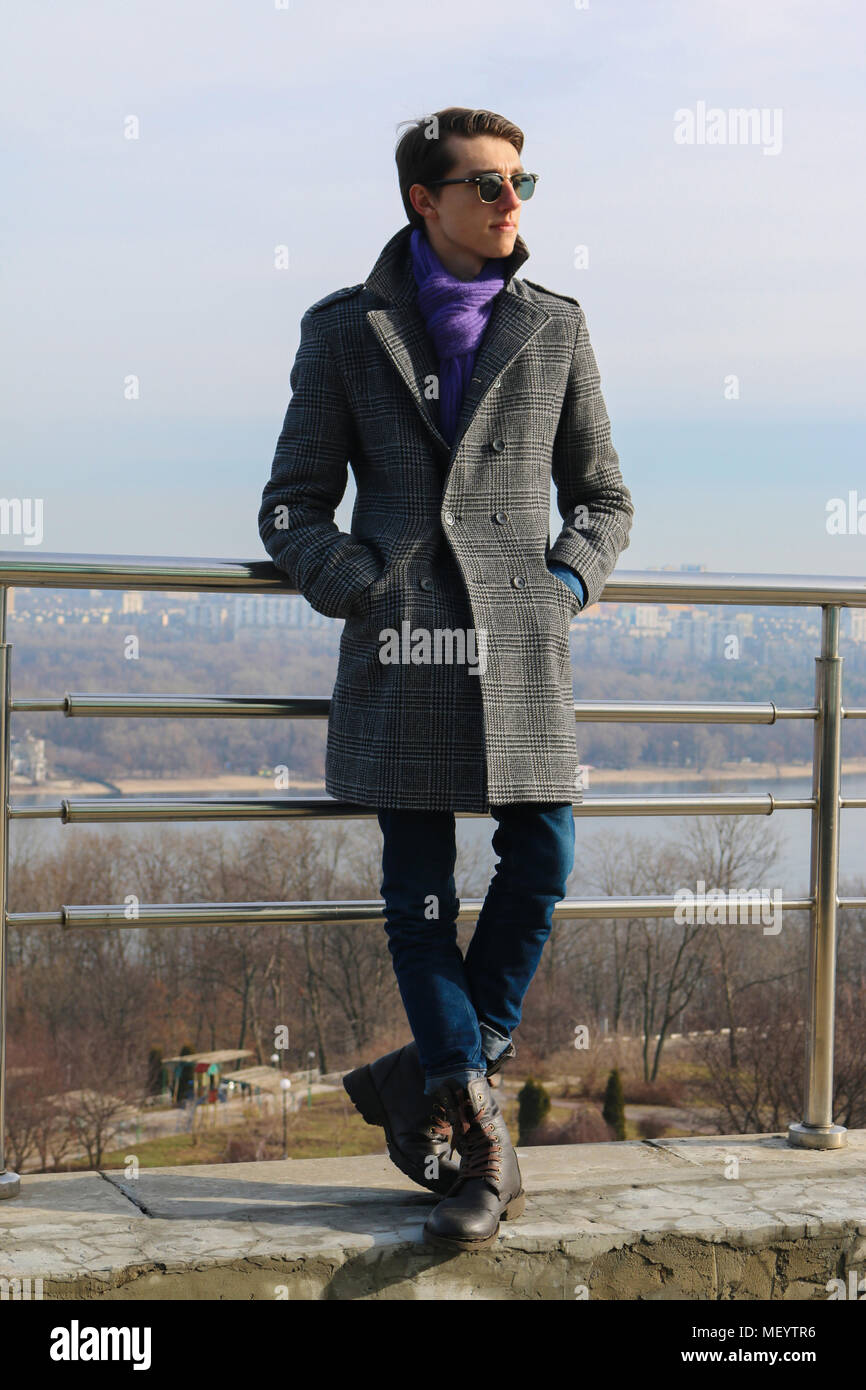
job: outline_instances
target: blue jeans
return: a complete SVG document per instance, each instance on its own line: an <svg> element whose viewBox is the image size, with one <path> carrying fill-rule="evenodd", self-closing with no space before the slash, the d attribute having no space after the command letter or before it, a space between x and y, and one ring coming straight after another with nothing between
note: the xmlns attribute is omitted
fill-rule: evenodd
<svg viewBox="0 0 866 1390"><path fill-rule="evenodd" d="M493 1061L509 1046L512 1030L520 1023L522 1002L551 931L554 906L563 899L574 861L575 830L572 804L519 803L490 808L497 825L491 844L499 859L464 960L456 940L458 903L454 875L456 859L455 817L452 811L421 811L386 808L377 812L384 839L381 890L385 906L386 932L398 985L426 1079L425 1092L429 1095L444 1078L453 1077L464 1083L486 1075L487 1060Z"/></svg>

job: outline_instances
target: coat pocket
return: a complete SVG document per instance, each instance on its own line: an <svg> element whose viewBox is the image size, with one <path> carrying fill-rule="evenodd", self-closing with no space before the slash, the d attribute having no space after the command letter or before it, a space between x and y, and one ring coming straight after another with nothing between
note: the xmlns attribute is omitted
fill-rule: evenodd
<svg viewBox="0 0 866 1390"><path fill-rule="evenodd" d="M381 574L363 589L353 602L351 609L351 618L359 618L366 613L370 602L382 588L388 584L394 565L387 564Z"/></svg>
<svg viewBox="0 0 866 1390"><path fill-rule="evenodd" d="M559 597L567 602L573 615L581 611L582 605L578 597L561 578L550 570L545 565L545 569L548 577L555 587Z"/></svg>
<svg viewBox="0 0 866 1390"><path fill-rule="evenodd" d="M445 576L439 575L427 559L410 558L392 561L378 578L363 591L352 613L351 621L353 628L363 640L379 644L384 629L390 634L414 633L418 629L450 628L463 625L465 604L459 606Z"/></svg>

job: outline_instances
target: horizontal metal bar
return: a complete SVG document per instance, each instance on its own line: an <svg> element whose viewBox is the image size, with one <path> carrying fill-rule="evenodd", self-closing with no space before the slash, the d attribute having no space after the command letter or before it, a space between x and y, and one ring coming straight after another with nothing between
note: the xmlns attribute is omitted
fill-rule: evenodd
<svg viewBox="0 0 866 1390"><path fill-rule="evenodd" d="M7 913L7 925L17 927L61 925L67 928L117 928L307 924L354 925L383 923L383 903L378 900L345 900L333 902L258 902L238 903L140 904L134 907L125 904L64 905L59 913ZM674 917L683 910L684 902L674 895L649 895L645 896L566 898L554 907L555 918L597 919L658 918ZM758 890L753 894L733 892L720 896L692 894L687 903L694 920L724 911L724 922L740 925L760 925L762 908L783 911L808 911L812 905L811 898L781 898L776 902L766 893L761 903ZM481 909L483 900L461 899L458 920L475 920Z"/></svg>
<svg viewBox="0 0 866 1390"><path fill-rule="evenodd" d="M180 797L175 798L106 796L89 798L63 798L54 807L32 806L14 802L9 809L10 819L46 818L46 814L67 824L80 823L221 820L226 821L295 818L345 818L376 817L376 811L373 807L338 801L328 797Z"/></svg>
<svg viewBox="0 0 866 1390"><path fill-rule="evenodd" d="M31 820L42 819L62 819L62 807L56 805L38 805L28 806L22 803L9 803L8 813L9 819L18 818Z"/></svg>
<svg viewBox="0 0 866 1390"><path fill-rule="evenodd" d="M10 704L13 712L34 712L51 708L70 717L223 717L261 717L328 718L331 697L281 697L175 694L92 694L68 692L60 700L34 699L16 699Z"/></svg>
<svg viewBox="0 0 866 1390"><path fill-rule="evenodd" d="M66 926L66 915L71 909L66 908L55 911L7 913L7 924L19 928L32 928ZM238 924L247 924L250 920L259 921L270 920L267 913L262 917L259 910L264 906L270 911L270 905L254 904L218 904L214 905L188 904L180 908L184 913L193 908L197 914L186 925L201 924L200 913L206 908L212 921L217 910L227 906L234 915L239 908L243 915L249 910L255 911L254 918L233 915L232 920ZM838 902L839 910L866 910L866 897L839 897ZM783 911L806 910L812 905L810 899L800 898L796 899L783 899L780 906ZM476 909L469 900L462 901L461 915L474 915ZM346 904L338 903L332 905L341 910ZM280 911L290 905L279 904ZM597 912L596 916L603 917L605 913ZM153 904L147 907L148 913L152 910ZM123 925L135 925L127 920ZM175 905L161 905L173 909ZM645 916L658 914L643 912ZM163 920L162 925L170 925ZM306 916L304 920L313 920ZM88 910L80 908L75 911Z"/></svg>
<svg viewBox="0 0 866 1390"><path fill-rule="evenodd" d="M375 818L377 808L320 797L179 797L175 799L107 796L92 798L63 798L56 807L34 806L14 802L9 809L10 819L60 819L64 824L215 820L226 821L295 818ZM770 815L779 810L805 810L814 807L813 798L780 798L769 792L653 796L594 796L573 807L575 817L610 816L659 816L705 814L751 814ZM456 811L455 816L480 817L482 812Z"/></svg>
<svg viewBox="0 0 866 1390"><path fill-rule="evenodd" d="M590 701L575 701L576 718L581 722L660 722L750 724L772 724L780 719L817 719L819 710L812 706L781 708L771 702Z"/></svg>
<svg viewBox="0 0 866 1390"><path fill-rule="evenodd" d="M22 913L7 913L6 920L8 926L34 928L64 926L64 917L63 910Z"/></svg>
<svg viewBox="0 0 866 1390"><path fill-rule="evenodd" d="M130 590L134 591L280 593L290 595L298 592L270 560L236 561L216 558L154 557L147 556L52 554L26 556L18 552L0 552L0 583L18 587L45 587L61 589L92 588L100 590Z"/></svg>
<svg viewBox="0 0 866 1390"><path fill-rule="evenodd" d="M11 704L13 712L59 711L70 717L154 717L257 717L328 718L330 707L330 697L276 697L179 694L175 693L130 695L122 694L67 692L61 699L27 698L14 699ZM817 719L818 708L808 706L781 708L771 702L574 701L575 716L578 722L660 722L748 724L772 724L780 719Z"/></svg>
<svg viewBox="0 0 866 1390"><path fill-rule="evenodd" d="M239 561L216 558L57 554L28 555L16 551L0 553L0 586L114 589L203 592L298 593L270 560ZM804 606L827 605L866 607L866 580L853 577L720 573L688 573L664 571L621 571L609 576L600 601L606 602L706 603L769 606Z"/></svg>
<svg viewBox="0 0 866 1390"><path fill-rule="evenodd" d="M24 712L28 713L43 712L53 712L66 713L66 703L64 697L21 697L10 700L9 708L13 712Z"/></svg>

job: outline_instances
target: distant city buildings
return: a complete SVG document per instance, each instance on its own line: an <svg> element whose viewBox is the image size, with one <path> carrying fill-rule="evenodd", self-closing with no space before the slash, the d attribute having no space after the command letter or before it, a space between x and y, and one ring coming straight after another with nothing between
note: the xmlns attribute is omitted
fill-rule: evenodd
<svg viewBox="0 0 866 1390"><path fill-rule="evenodd" d="M743 660L762 665L782 665L805 648L814 654L821 630L818 608L769 605L746 609L694 600L687 602L598 603L571 619L570 636L577 661L600 660L633 668L690 664ZM338 632L337 621L315 611L300 594L177 594L153 591L10 589L6 598L10 623L26 625L120 625L125 634L157 629L163 637L181 637L192 629L213 640L231 641L241 629L281 628L289 631ZM866 609L843 609L842 635L852 643L844 654L852 671L866 668ZM704 565L655 566L659 573L698 575L707 571Z"/></svg>
<svg viewBox="0 0 866 1390"><path fill-rule="evenodd" d="M278 596L260 595L245 595L235 598L234 617L234 626L284 626L292 628L322 628L334 621L315 611L301 595Z"/></svg>
<svg viewBox="0 0 866 1390"><path fill-rule="evenodd" d="M11 588L8 592L7 615L23 624L92 625L122 624L129 632L154 627L181 632L191 627L230 637L237 629L245 627L283 627L293 629L329 629L335 621L313 610L301 595L228 594L215 596L132 591L88 591Z"/></svg>
<svg viewBox="0 0 866 1390"><path fill-rule="evenodd" d="M231 596L217 600L203 599L189 602L185 620L190 626L212 629L228 628L236 630L243 627L283 627L301 629L323 628L333 621L313 609L301 595L270 595L255 594Z"/></svg>
<svg viewBox="0 0 866 1390"><path fill-rule="evenodd" d="M47 766L45 750L45 739L34 737L28 729L22 738L10 738L10 761L12 774L28 778L34 784L45 782L47 778Z"/></svg>

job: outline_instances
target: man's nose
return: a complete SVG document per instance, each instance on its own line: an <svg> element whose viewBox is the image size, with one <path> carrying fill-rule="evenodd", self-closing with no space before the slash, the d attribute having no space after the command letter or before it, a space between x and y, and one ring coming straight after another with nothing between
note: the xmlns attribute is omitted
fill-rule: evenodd
<svg viewBox="0 0 866 1390"><path fill-rule="evenodd" d="M510 211L521 204L511 181L504 181L498 205L502 211ZM502 199L508 200L503 204Z"/></svg>

